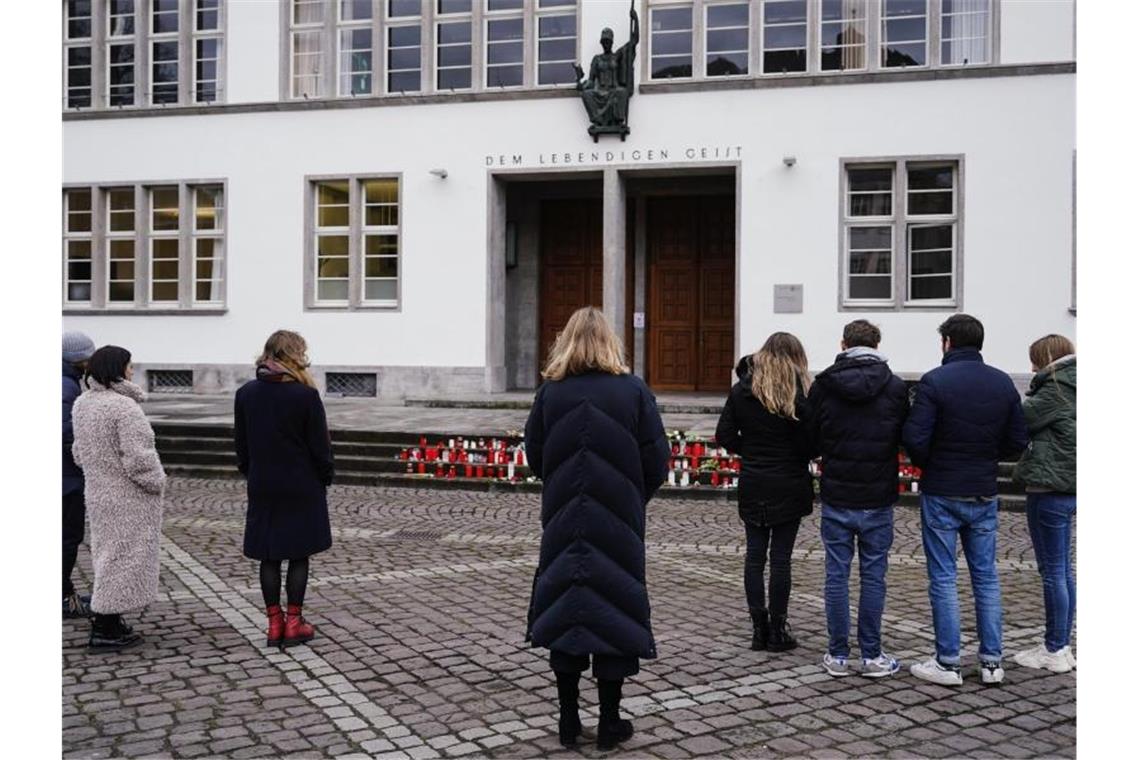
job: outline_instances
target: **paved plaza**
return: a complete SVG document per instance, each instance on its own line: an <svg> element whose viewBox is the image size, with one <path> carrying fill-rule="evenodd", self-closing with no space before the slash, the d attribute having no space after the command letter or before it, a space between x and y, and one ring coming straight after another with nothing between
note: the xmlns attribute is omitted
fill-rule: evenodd
<svg viewBox="0 0 1140 760"><path fill-rule="evenodd" d="M244 482L171 479L167 492L160 598L142 614L127 617L146 638L142 646L122 654L86 653L86 623L63 622L63 753L65 757L473 757L600 756L592 743L597 712L592 680L582 684L586 744L571 752L557 743L555 691L543 651L524 645L525 617L540 535L537 495L333 486L329 495L335 545L314 559L305 613L319 630L315 642L280 653L264 647L264 620L255 564L241 555ZM802 646L782 655L752 652L742 586L743 534L733 506L705 501L657 500L648 507L648 577L659 655L626 685L623 707L638 733L610 757L1073 757L1075 748L1075 673L1059 675L1019 668L1011 655L1040 641L1043 630L1042 598L1023 515L1001 513L998 562L1005 607L1006 683L984 688L977 679L972 604L961 563L966 685L955 689L923 683L906 673L906 665L933 649L917 510L898 509L884 626L885 647L905 662L893 679L829 678L818 664L826 647L818 511L802 525L794 557L791 624ZM91 558L83 546L76 581L80 588L91 588Z"/></svg>

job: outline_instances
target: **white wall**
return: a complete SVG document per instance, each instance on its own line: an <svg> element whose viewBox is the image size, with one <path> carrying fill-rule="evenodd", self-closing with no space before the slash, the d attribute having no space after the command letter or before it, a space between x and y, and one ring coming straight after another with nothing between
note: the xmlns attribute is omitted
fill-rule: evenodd
<svg viewBox="0 0 1140 760"><path fill-rule="evenodd" d="M278 2L263 0L230 0L226 5L226 24L224 41L226 61L224 102L232 103L276 101L279 97L279 67L280 51L279 42L280 10Z"/></svg>
<svg viewBox="0 0 1140 760"><path fill-rule="evenodd" d="M1000 13L1000 62L1009 64L1072 61L1075 57L1075 30L1076 16L1074 0L1001 0Z"/></svg>

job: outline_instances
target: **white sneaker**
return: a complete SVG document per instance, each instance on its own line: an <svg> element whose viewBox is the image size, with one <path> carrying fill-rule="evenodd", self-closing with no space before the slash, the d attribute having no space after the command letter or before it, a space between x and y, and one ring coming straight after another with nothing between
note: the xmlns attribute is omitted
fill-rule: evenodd
<svg viewBox="0 0 1140 760"><path fill-rule="evenodd" d="M1000 684L1004 678L1004 670L999 663L995 663L980 661L978 665L982 683L988 685L993 685Z"/></svg>
<svg viewBox="0 0 1140 760"><path fill-rule="evenodd" d="M895 674L899 669L900 665L897 659L882 652L879 657L874 659L862 659L862 664L861 675L872 678L881 678Z"/></svg>
<svg viewBox="0 0 1140 760"><path fill-rule="evenodd" d="M910 671L913 676L937 684L949 686L960 686L963 682L959 666L944 666L931 656L926 662L911 664Z"/></svg>
<svg viewBox="0 0 1140 760"><path fill-rule="evenodd" d="M1068 646L1056 652L1049 652L1043 644L1039 644L1036 648L1018 653L1014 658L1015 662L1020 666L1032 669L1044 669L1056 673L1065 673L1071 671L1073 667L1069 660L1071 652Z"/></svg>
<svg viewBox="0 0 1140 760"><path fill-rule="evenodd" d="M1067 646L1062 650L1065 652L1067 661L1068 661L1072 669L1076 670L1077 664L1076 659L1069 646Z"/></svg>
<svg viewBox="0 0 1140 760"><path fill-rule="evenodd" d="M844 677L850 675L848 658L844 657L832 657L828 652L823 659L823 665L827 673L834 677Z"/></svg>

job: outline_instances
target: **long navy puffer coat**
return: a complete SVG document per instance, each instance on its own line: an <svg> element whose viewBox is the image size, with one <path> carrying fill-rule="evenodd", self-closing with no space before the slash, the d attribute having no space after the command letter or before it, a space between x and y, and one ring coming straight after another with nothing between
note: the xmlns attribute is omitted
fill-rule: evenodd
<svg viewBox="0 0 1140 760"><path fill-rule="evenodd" d="M651 658L656 656L645 577L645 523L647 502L666 478L669 449L654 397L641 379L629 374L588 373L542 384L526 424L525 439L529 464L543 479L541 522L544 530L528 618L527 641L571 655L597 654Z"/></svg>

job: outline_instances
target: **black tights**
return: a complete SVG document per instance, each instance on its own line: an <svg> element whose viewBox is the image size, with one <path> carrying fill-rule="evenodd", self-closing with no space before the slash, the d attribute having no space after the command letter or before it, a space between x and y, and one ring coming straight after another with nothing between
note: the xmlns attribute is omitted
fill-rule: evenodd
<svg viewBox="0 0 1140 760"><path fill-rule="evenodd" d="M758 611L768 608L773 616L786 616L791 589L791 555L800 523L800 517L791 521L763 528L745 522L747 543L744 574L746 597L750 611ZM764 580L765 559L769 566L768 600L765 599Z"/></svg>
<svg viewBox="0 0 1140 760"><path fill-rule="evenodd" d="M303 602L308 579L309 567L309 558L289 559L286 580L286 590L288 603L300 606ZM281 587L281 561L262 561L260 565L260 583L266 607L280 605Z"/></svg>

